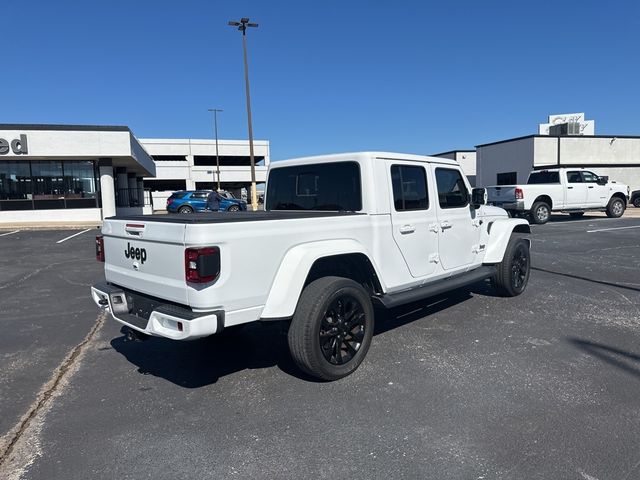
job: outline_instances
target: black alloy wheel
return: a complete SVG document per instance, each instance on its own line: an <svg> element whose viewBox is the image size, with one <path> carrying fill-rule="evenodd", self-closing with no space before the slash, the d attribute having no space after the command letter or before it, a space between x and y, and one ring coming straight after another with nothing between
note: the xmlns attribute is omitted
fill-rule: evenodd
<svg viewBox="0 0 640 480"><path fill-rule="evenodd" d="M524 292L529 280L531 268L531 263L529 241L516 235L512 235L505 252L502 262L496 265L496 275L492 280L499 294L509 297L517 296Z"/></svg>
<svg viewBox="0 0 640 480"><path fill-rule="evenodd" d="M511 263L511 281L514 291L521 291L524 287L529 275L529 257L528 250L524 242L520 242L514 250Z"/></svg>
<svg viewBox="0 0 640 480"><path fill-rule="evenodd" d="M290 325L288 335L288 343L293 360L302 371L320 380L329 381L340 379L354 372L363 361L371 344L374 330L374 312L369 292L361 285L353 280L344 277L328 276L313 281L303 289Z"/></svg>
<svg viewBox="0 0 640 480"><path fill-rule="evenodd" d="M353 359L363 343L365 335L365 311L358 299L351 295L345 294L334 299L325 313L320 327L319 340L322 353L325 359L332 364L341 365Z"/></svg>

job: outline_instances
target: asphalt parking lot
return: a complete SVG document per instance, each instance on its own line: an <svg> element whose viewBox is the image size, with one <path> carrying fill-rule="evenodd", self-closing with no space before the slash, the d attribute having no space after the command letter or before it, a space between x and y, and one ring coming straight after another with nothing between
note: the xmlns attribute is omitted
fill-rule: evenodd
<svg viewBox="0 0 640 480"><path fill-rule="evenodd" d="M547 225L533 227L533 270L527 292L516 298L497 298L487 282L392 311L377 312L375 340L362 367L351 376L334 383L316 383L298 372L289 357L281 324L254 324L233 336L180 343L159 339L130 343L115 322L100 316L89 296L89 286L102 278L102 265L94 261L94 230L57 242L81 231L0 231L0 431L2 438L15 441L0 459L0 478L52 479L121 478L293 478L634 479L640 475L640 218L609 219L589 216L576 221L560 215Z"/></svg>

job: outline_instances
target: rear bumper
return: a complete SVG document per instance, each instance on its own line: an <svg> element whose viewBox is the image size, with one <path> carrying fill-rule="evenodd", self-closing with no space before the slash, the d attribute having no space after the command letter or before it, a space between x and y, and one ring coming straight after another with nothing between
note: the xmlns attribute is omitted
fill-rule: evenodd
<svg viewBox="0 0 640 480"><path fill-rule="evenodd" d="M525 209L524 201L513 201L509 202L493 201L489 201L488 204L505 209L506 210L511 210L524 211Z"/></svg>
<svg viewBox="0 0 640 480"><path fill-rule="evenodd" d="M115 320L122 324L145 334L179 340L187 340L200 338L221 332L224 328L224 311L202 312L194 312L187 307L173 304L164 303L159 299L128 290L109 283L98 283L91 287L91 295L97 306L103 310L108 311Z"/></svg>

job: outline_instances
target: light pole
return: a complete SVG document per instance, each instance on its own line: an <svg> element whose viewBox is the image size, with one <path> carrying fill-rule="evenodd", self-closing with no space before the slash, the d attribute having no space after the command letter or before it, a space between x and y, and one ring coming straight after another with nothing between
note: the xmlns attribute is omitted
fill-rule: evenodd
<svg viewBox="0 0 640 480"><path fill-rule="evenodd" d="M218 138L217 117L217 113L224 111L220 109L208 109L209 112L213 112L214 116L214 132L215 136L216 154L216 171L217 185L217 189L219 192L221 187L220 182L220 168L219 159Z"/></svg>
<svg viewBox="0 0 640 480"><path fill-rule="evenodd" d="M258 27L258 23L250 23L248 17L244 17L238 22L229 20L228 25L239 28L237 29L242 32L243 44L244 66L247 111L250 155L251 171L251 198L252 208L255 212L258 208L256 188L255 167L253 140L252 121L250 99L250 91L248 71L247 51L246 40L246 31L248 27Z"/></svg>

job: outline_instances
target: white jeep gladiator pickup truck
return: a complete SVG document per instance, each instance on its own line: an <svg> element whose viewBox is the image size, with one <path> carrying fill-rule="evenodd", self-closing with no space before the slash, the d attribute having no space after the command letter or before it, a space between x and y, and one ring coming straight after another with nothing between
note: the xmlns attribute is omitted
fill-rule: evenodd
<svg viewBox="0 0 640 480"><path fill-rule="evenodd" d="M264 212L208 213L178 216L118 216L106 219L96 242L97 259L105 262L106 283L95 284L90 291L97 306L110 312L114 319L141 334L184 340L222 333L223 329L254 321L289 320L288 340L292 357L302 370L322 380L334 380L354 372L368 351L374 330L374 303L388 309L490 278L501 295L514 296L523 293L530 275L530 228L525 219L510 219L504 210L486 205L486 189L472 189L456 162L447 159L390 153L353 153L278 161L269 166Z"/></svg>
<svg viewBox="0 0 640 480"><path fill-rule="evenodd" d="M576 217L582 216L585 211L605 211L608 217L617 218L623 215L629 200L629 186L609 181L607 177L599 176L592 172L581 168L558 168L554 169L536 170L531 172L526 185L507 185L487 187L488 203L505 209L513 216L528 215L534 224L543 224L548 221L552 212L564 212Z"/></svg>

